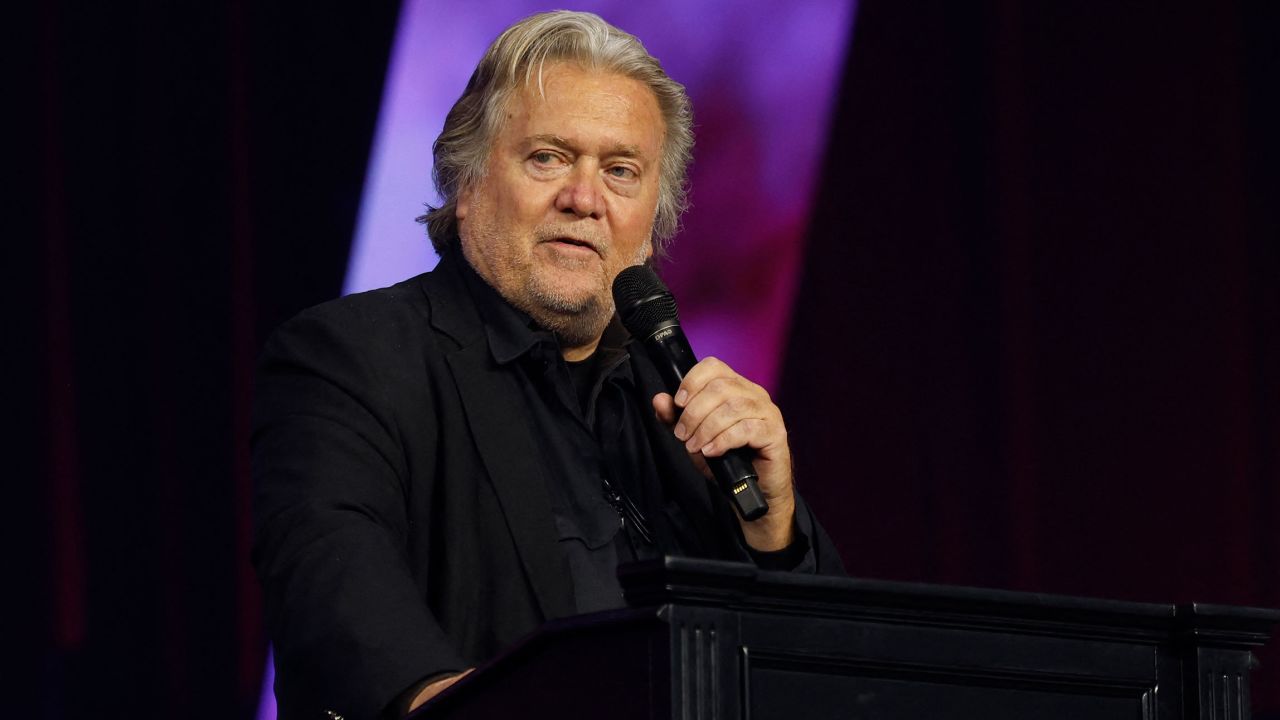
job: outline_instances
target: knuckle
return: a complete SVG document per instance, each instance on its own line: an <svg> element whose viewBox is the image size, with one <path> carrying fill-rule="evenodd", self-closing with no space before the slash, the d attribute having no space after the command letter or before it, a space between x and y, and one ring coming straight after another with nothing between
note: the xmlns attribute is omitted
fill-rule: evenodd
<svg viewBox="0 0 1280 720"><path fill-rule="evenodd" d="M690 404L684 408L680 415L680 419L683 424L692 431L696 431L703 419L703 415L701 406L697 404Z"/></svg>

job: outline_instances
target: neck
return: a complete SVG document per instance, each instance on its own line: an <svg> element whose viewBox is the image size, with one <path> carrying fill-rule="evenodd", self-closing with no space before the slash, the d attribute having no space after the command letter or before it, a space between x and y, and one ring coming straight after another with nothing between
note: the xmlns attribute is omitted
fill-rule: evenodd
<svg viewBox="0 0 1280 720"><path fill-rule="evenodd" d="M561 351L562 356L566 361L573 362L584 360L591 356L596 350L600 341L599 336L588 344L570 347L562 346Z"/></svg>

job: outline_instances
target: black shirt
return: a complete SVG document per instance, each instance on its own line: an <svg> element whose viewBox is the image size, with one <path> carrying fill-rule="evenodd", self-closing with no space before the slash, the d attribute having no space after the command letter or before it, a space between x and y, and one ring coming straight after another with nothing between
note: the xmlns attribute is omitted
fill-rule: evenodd
<svg viewBox="0 0 1280 720"><path fill-rule="evenodd" d="M548 489L563 554L571 574L578 613L623 607L616 571L618 563L679 551L666 532L655 536L654 523L662 523L660 508L650 507L655 498L643 489L659 487L648 439L637 413L651 408L646 400L642 406L630 361L629 336L615 318L606 330L593 356L572 364L563 359L557 339L511 305L468 267L464 272L484 322L494 360L517 373L542 454L542 461L550 480Z"/></svg>
<svg viewBox="0 0 1280 720"><path fill-rule="evenodd" d="M592 357L572 364L563 359L557 338L511 305L464 261L463 274L485 324L493 360L519 374L526 407L512 410L526 413L535 428L549 482L548 490L562 552L572 579L577 612L583 613L625 606L615 571L620 563L667 554L685 554L667 523L660 481L640 412L653 412L650 398L642 397L631 365L632 340L615 315ZM757 552L743 544L750 556L764 569L802 569L813 564L808 537L797 527L795 543L778 552Z"/></svg>

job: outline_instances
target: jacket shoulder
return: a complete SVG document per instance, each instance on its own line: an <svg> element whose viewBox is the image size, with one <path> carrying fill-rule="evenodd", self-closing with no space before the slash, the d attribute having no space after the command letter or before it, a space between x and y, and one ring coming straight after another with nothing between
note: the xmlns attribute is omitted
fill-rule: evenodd
<svg viewBox="0 0 1280 720"><path fill-rule="evenodd" d="M347 295L305 309L281 325L281 331L296 325L319 324L361 335L372 336L408 329L430 323L431 308L422 286L428 272L391 286Z"/></svg>

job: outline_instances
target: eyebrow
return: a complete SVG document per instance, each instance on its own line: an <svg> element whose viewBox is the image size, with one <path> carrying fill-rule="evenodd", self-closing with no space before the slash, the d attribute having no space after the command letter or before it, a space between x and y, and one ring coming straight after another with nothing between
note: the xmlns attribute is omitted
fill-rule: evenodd
<svg viewBox="0 0 1280 720"><path fill-rule="evenodd" d="M564 137L552 134L540 134L527 137L524 141L528 144L546 143L566 150L576 152L574 144ZM618 156L630 158L644 158L644 154L639 147L634 145L618 144L607 149L606 156Z"/></svg>

